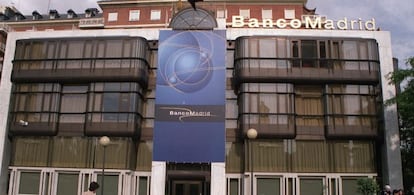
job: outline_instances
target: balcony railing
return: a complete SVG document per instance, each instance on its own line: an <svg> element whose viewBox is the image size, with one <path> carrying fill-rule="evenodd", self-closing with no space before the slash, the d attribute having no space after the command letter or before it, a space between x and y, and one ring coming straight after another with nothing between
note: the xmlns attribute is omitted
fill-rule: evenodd
<svg viewBox="0 0 414 195"><path fill-rule="evenodd" d="M372 60L353 60L331 59L313 59L279 58L241 58L235 59L234 74L236 84L253 81L258 82L307 82L311 81L320 82L330 81L335 82L342 81L356 82L375 83L379 81L379 62Z"/></svg>
<svg viewBox="0 0 414 195"><path fill-rule="evenodd" d="M79 22L79 27L82 28L99 28L104 27L104 18L87 18L83 19L80 19Z"/></svg>
<svg viewBox="0 0 414 195"><path fill-rule="evenodd" d="M73 80L75 77L78 81L103 80L115 82L115 80L119 82L134 80L145 86L147 85L149 72L149 66L145 59L137 58L128 58L126 59L71 59L25 60L15 60L13 66L13 71L12 78L13 82L21 82L30 80L34 82L65 81Z"/></svg>

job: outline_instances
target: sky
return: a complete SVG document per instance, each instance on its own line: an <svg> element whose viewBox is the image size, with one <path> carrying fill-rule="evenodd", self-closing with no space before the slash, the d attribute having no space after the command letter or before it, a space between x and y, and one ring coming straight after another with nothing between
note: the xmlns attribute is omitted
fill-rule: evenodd
<svg viewBox="0 0 414 195"><path fill-rule="evenodd" d="M375 18L376 26L382 30L391 32L392 47L393 51L393 56L399 59L399 66L404 69L405 60L409 57L414 56L414 0L308 0L306 7L310 9L316 8L316 14L327 16L328 19L337 20L346 17L350 20L360 18L365 21ZM0 0L0 5L13 5L25 15L29 15L35 10L42 14L47 14L49 9L55 9L60 13L66 13L67 9L71 9L78 13L83 13L86 8L99 8L95 0Z"/></svg>
<svg viewBox="0 0 414 195"><path fill-rule="evenodd" d="M406 59L410 57L414 57L414 0L308 0L307 8L313 9L316 8L316 13L320 15L325 15L329 19L337 20L346 17L349 19L356 19L360 18L364 21L375 18L377 28L378 27L384 31L390 31L392 44L393 56L398 59L400 68L406 68L405 63Z"/></svg>

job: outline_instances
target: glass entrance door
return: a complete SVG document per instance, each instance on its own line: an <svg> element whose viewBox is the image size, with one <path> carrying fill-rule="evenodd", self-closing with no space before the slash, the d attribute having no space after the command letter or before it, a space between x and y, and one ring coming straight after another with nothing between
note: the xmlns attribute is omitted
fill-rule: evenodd
<svg viewBox="0 0 414 195"><path fill-rule="evenodd" d="M202 190L202 186L203 182L202 181L186 180L174 180L172 183L172 195L203 195Z"/></svg>

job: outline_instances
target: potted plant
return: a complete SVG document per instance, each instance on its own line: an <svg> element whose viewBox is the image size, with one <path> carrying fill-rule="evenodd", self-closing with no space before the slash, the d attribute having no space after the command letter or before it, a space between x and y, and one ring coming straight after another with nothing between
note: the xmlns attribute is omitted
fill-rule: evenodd
<svg viewBox="0 0 414 195"><path fill-rule="evenodd" d="M377 193L380 189L378 184L377 183L375 179L369 178L361 178L357 180L357 192L361 193L363 195L373 195Z"/></svg>

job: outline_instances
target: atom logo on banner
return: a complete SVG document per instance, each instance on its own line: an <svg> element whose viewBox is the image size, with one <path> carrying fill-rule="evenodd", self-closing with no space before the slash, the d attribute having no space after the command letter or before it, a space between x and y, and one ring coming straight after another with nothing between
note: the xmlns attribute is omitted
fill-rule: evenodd
<svg viewBox="0 0 414 195"><path fill-rule="evenodd" d="M213 45L210 41L204 41L210 38L198 32L196 37L194 33L179 33L167 39L163 44L163 50L158 54L164 57L167 52L169 57L158 63L163 65L159 66L161 70L159 71L161 79L159 79L157 84L169 86L181 92L188 93L195 92L203 88L208 84L212 77L213 72L211 56L211 53Z"/></svg>

